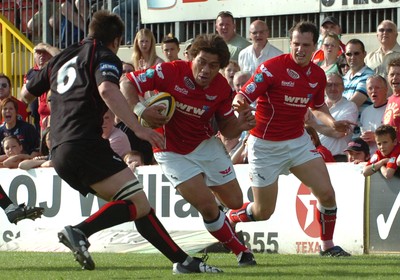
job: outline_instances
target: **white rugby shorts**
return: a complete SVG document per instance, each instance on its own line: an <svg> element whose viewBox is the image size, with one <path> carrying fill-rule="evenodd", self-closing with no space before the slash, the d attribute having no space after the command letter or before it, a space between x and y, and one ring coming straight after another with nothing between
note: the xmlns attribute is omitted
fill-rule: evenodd
<svg viewBox="0 0 400 280"><path fill-rule="evenodd" d="M251 186L258 187L263 187L271 185L278 179L279 175L284 174L286 175L290 173L290 168L297 166L316 158L321 157L319 153L315 151L315 147L312 142L309 135L305 132L303 135L295 139L280 141L269 141L250 135L247 141L248 149L249 173L251 182Z"/></svg>
<svg viewBox="0 0 400 280"><path fill-rule="evenodd" d="M154 154L154 156L161 168L164 174L172 184L175 187L199 174L203 173L206 185L209 186L218 186L227 183L236 178L236 176L232 162L221 141L215 137L210 137L212 138L203 141L195 150L188 154L184 155L172 152L158 152Z"/></svg>

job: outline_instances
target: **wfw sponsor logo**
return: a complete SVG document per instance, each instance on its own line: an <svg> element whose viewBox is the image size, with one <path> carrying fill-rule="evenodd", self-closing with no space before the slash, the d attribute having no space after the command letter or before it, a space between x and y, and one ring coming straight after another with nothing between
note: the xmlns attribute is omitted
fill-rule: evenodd
<svg viewBox="0 0 400 280"><path fill-rule="evenodd" d="M188 114L198 116L202 116L206 110L201 108L198 108L176 101L176 109L186 114Z"/></svg>
<svg viewBox="0 0 400 280"><path fill-rule="evenodd" d="M388 239L387 238L389 234L395 218L400 207L400 192L399 192L393 205L388 216L386 222L383 214L380 214L377 218L377 226L379 235L382 240Z"/></svg>
<svg viewBox="0 0 400 280"><path fill-rule="evenodd" d="M303 107L307 105L310 99L311 98L303 97L296 97L285 95L285 98L284 103L287 105L297 107Z"/></svg>

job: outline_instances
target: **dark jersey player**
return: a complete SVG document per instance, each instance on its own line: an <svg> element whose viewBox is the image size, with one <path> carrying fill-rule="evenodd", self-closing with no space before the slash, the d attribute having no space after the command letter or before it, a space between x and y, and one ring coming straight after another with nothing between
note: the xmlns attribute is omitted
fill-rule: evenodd
<svg viewBox="0 0 400 280"><path fill-rule="evenodd" d="M135 221L137 231L174 263L173 273L211 272L221 272L218 268L207 266L201 259L188 256L171 238L159 221L149 203L140 183L119 156L112 151L108 141L102 138L102 117L108 107L138 136L156 146L163 147L163 136L153 130L140 126L124 97L119 90L119 81L122 71L122 63L116 55L121 42L124 26L120 18L105 9L94 14L90 24L88 37L81 42L73 45L51 60L22 90L22 96L26 101L30 101L50 89L52 93L52 121L51 126L52 148L52 158L55 169L62 179L83 195L92 193L110 202L87 219L75 226L66 226L58 235L60 242L69 247L82 267L89 270L94 269L95 265L88 251L89 244L87 237L99 231L129 221Z"/></svg>

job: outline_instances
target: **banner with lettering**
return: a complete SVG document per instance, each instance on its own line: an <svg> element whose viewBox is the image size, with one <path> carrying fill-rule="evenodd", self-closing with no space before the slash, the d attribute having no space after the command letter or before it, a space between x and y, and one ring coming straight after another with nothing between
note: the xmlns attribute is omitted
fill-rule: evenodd
<svg viewBox="0 0 400 280"><path fill-rule="evenodd" d="M0 172L0 183L13 201L33 205L38 205L45 208L44 216L36 221L22 220L16 225L9 223L5 214L0 214L0 250L45 251L69 251L57 240L57 232L67 225L75 225L99 209L106 202L91 195L84 197L61 180L52 168L33 169L28 171L2 168ZM313 254L319 251L319 243L317 223L314 217L317 202L308 187L300 183L293 175L279 177L279 192L276 210L269 221L239 224L236 229L242 231L246 245L255 251L300 254ZM217 242L204 228L202 219L197 211L182 198L170 184L158 166L146 166L139 169L140 179L145 187L145 191L160 220L176 241L187 251L196 252L212 244ZM335 189L338 207L338 218L334 240L353 254L363 254L364 198L364 179L358 166L345 163L328 164L328 169ZM154 248L136 232L134 223L130 222L100 232L90 237L91 251L122 252L155 252ZM252 201L252 194L247 173L247 165L236 165L235 170L244 195L244 201Z"/></svg>
<svg viewBox="0 0 400 280"><path fill-rule="evenodd" d="M215 19L219 11L229 11L233 14L235 18L265 16L317 13L350 10L382 9L387 8L395 8L399 7L400 0L140 0L141 18L143 23L155 23L185 21L206 20Z"/></svg>

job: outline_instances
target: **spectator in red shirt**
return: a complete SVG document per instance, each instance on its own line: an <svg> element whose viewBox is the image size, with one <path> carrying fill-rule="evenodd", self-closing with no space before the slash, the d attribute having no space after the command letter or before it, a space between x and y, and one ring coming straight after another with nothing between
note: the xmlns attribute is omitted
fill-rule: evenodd
<svg viewBox="0 0 400 280"><path fill-rule="evenodd" d="M388 179L392 178L397 170L398 164L400 164L400 160L398 157L400 153L400 144L398 143L396 131L394 127L389 125L382 125L375 130L375 138L378 149L372 156L364 168L363 173L365 177L369 176L379 171L380 171L383 176Z"/></svg>
<svg viewBox="0 0 400 280"><path fill-rule="evenodd" d="M12 87L10 78L4 74L0 72L0 102L9 97L13 99L17 102L18 106L18 110L17 112L19 116L19 118L25 121L26 121L28 116L27 107L25 103L17 99L11 95L11 87Z"/></svg>
<svg viewBox="0 0 400 280"><path fill-rule="evenodd" d="M36 73L42 69L49 60L61 51L57 48L52 46L46 43L40 43L35 46L34 51L34 67L29 70L28 71L24 78L24 84L26 84ZM38 132L43 131L46 127L43 123L43 119L50 115L50 110L48 106L47 99L47 92L35 100L35 102L32 102L29 107L32 115L34 119L34 124Z"/></svg>

